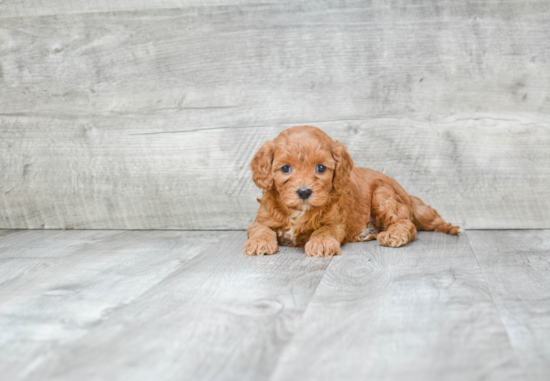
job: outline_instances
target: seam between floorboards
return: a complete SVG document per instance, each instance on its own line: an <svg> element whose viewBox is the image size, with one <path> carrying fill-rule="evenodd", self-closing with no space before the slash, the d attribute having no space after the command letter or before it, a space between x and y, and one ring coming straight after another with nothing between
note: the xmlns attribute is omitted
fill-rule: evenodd
<svg viewBox="0 0 550 381"><path fill-rule="evenodd" d="M190 11L196 9L208 8L213 9L226 7L241 8L249 8L261 6L275 6L289 4L293 3L290 1L284 1L278 2L275 0L269 2L261 3L239 4L241 3L219 4L209 4L203 5L195 4L191 5L173 6L149 8L145 7L115 9L79 11L68 11L64 12L60 11L55 13L40 13L28 15L20 15L0 16L0 19L33 18L58 17L61 16L76 16L99 15L105 14L110 15L115 13L119 13L150 12L175 11ZM1 6L4 3L0 3Z"/></svg>
<svg viewBox="0 0 550 381"><path fill-rule="evenodd" d="M319 286L326 275L334 257L333 255L330 259L329 263L326 267L324 272L315 288L315 289L311 297L303 311L302 316L301 314L299 329L301 326L303 321L303 317L304 317L312 301L316 295ZM280 365L281 359L284 353L291 344L298 330L296 330L291 336L287 343L283 348L280 353L277 359L276 364L268 379L271 381L276 373Z"/></svg>
<svg viewBox="0 0 550 381"><path fill-rule="evenodd" d="M524 379L526 379L526 374L521 362L518 354L514 345L512 344L509 331L503 321L501 311L498 305L495 301L491 286L486 277L480 264L469 238L467 234L465 234L470 248L475 259L479 269L482 275L483 279L487 285L489 294L492 302L498 314L499 319L504 329L509 344L512 350L516 357L517 364L519 368ZM504 229L497 229L500 230L506 230Z"/></svg>

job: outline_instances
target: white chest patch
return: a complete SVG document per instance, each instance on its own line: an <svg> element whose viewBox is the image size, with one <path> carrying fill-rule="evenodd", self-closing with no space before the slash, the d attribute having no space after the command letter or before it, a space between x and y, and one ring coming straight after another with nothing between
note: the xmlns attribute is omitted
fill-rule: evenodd
<svg viewBox="0 0 550 381"><path fill-rule="evenodd" d="M291 222L291 223L295 223L293 222L291 221L296 221L297 220L301 217L302 217L305 212L300 210L298 211L293 211L293 212L290 218Z"/></svg>
<svg viewBox="0 0 550 381"><path fill-rule="evenodd" d="M290 229L283 232L282 234L284 239L289 239L294 242L296 237L295 236L294 232L292 228L290 228Z"/></svg>
<svg viewBox="0 0 550 381"><path fill-rule="evenodd" d="M289 219L290 227L288 230L282 231L279 232L279 236L282 236L283 238L291 240L294 243L296 238L295 234L295 230L303 223L299 220L304 214L306 212L302 211L294 211Z"/></svg>

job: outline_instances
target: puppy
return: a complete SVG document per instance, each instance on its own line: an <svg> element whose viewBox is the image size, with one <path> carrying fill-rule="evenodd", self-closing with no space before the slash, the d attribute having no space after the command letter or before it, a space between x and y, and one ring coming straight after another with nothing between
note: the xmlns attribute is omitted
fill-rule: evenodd
<svg viewBox="0 0 550 381"><path fill-rule="evenodd" d="M393 179L379 172L367 168L355 167L353 161L344 145L332 139L320 129L310 126L300 126L287 129L272 141L267 141L255 155L250 165L255 183L263 192L256 218L248 229L248 240L244 246L244 254L249 255L275 254L278 250L278 244L289 246L305 246L306 255L316 257L341 255L340 245L350 242L377 240L381 246L400 247L413 240L418 229L440 232L455 235L459 233L459 227L446 223L434 209L426 205L418 198L410 195Z"/></svg>

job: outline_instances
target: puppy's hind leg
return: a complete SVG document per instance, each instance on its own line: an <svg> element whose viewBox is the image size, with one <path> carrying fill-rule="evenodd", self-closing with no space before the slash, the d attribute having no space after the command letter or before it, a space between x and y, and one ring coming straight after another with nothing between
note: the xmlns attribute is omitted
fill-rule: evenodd
<svg viewBox="0 0 550 381"><path fill-rule="evenodd" d="M400 247L412 241L415 237L417 232L415 227L413 223L408 220L402 219L388 226L386 230L378 234L377 239L378 243L383 246L394 247Z"/></svg>
<svg viewBox="0 0 550 381"><path fill-rule="evenodd" d="M412 209L392 190L384 187L380 187L373 193L373 208L377 219L383 230L376 237L379 244L383 246L394 247L400 247L412 241L416 236L417 231L412 221Z"/></svg>

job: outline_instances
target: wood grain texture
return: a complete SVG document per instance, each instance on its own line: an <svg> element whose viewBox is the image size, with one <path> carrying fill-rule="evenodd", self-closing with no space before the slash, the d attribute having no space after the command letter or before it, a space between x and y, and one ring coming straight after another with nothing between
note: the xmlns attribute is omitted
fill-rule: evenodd
<svg viewBox="0 0 550 381"><path fill-rule="evenodd" d="M0 240L3 239L3 238L13 234L16 234L23 231L19 230L12 230L0 229Z"/></svg>
<svg viewBox="0 0 550 381"><path fill-rule="evenodd" d="M254 218L258 205L255 199L262 194L252 182L249 164L254 154L264 141L272 138L289 125L255 128L169 131L161 127L155 128L150 118L113 118L62 119L19 117L4 125L3 134L7 139L0 142L0 155L7 166L1 174L0 223L5 227L99 229L103 228L154 229L247 228ZM523 120L501 121L490 119L423 123L411 120L378 119L374 120L314 123L347 145L356 164L379 170L395 178L409 192L435 207L445 219L466 228L550 227L550 198L547 191L550 174L550 124Z"/></svg>
<svg viewBox="0 0 550 381"><path fill-rule="evenodd" d="M226 6L244 4L269 4L275 2L272 0L157 0L153 1L143 0L113 0L109 1L105 0L86 1L80 0L5 0L0 3L0 18L32 16L57 15L87 13L142 10L169 9L183 9L192 7L213 6ZM308 0L291 0L294 2L305 2Z"/></svg>
<svg viewBox="0 0 550 381"><path fill-rule="evenodd" d="M385 171L403 184L407 190L433 204L445 218L468 228L550 228L548 196L550 131L550 8L547 2L416 2L364 1L270 3L245 1L190 3L168 0L150 2L61 0L53 1L26 0L1 2L0 57L0 228L23 228L242 229L253 219L259 191L253 188L247 166L255 150L284 127L300 124L315 124L349 145L357 164Z"/></svg>
<svg viewBox="0 0 550 381"><path fill-rule="evenodd" d="M2 378L13 380L26 378L48 361L51 354L89 334L95 328L111 320L117 310L136 301L141 296L206 248L224 237L225 232L126 232L68 231L62 232L30 231L11 236L0 241L0 337L0 366Z"/></svg>
<svg viewBox="0 0 550 381"><path fill-rule="evenodd" d="M342 258L307 258L301 248L284 248L275 256L249 257L241 255L245 232L109 231L0 231L0 375L9 380L258 380L534 380L548 380L549 267L550 231L470 231L458 237L421 231L414 243L399 249L382 248L373 242L344 245Z"/></svg>
<svg viewBox="0 0 550 381"><path fill-rule="evenodd" d="M2 230L2 238L0 241L0 259L39 258L46 258L63 257L74 252L90 245L94 246L108 237L121 234L121 232L109 231L73 231L69 232L61 231L56 231L12 230Z"/></svg>
<svg viewBox="0 0 550 381"><path fill-rule="evenodd" d="M536 231L468 231L467 235L499 311L503 323L508 333L512 345L525 371L528 380L541 381L550 379L550 230Z"/></svg>
<svg viewBox="0 0 550 381"><path fill-rule="evenodd" d="M13 114L93 115L144 114L159 112L183 114L186 127L221 125L227 127L330 120L413 116L423 118L468 113L474 116L522 112L549 113L550 51L549 35L550 9L547 2L512 1L504 4L475 1L462 4L406 1L395 4L388 2L344 1L210 7L10 18L3 20L0 29L2 64L0 113Z"/></svg>
<svg viewBox="0 0 550 381"><path fill-rule="evenodd" d="M25 258L0 264L0 269L32 268L25 275L0 286L2 298L0 313L0 369L6 378L28 380L83 380L108 378L112 380L204 380L213 379L236 380L264 380L270 374L282 349L292 335L330 260L307 259L302 249L283 249L280 254L269 257L247 257L242 254L242 246L246 238L245 232L155 232L117 232L97 245L59 258L55 255L47 261Z"/></svg>
<svg viewBox="0 0 550 381"><path fill-rule="evenodd" d="M522 379L522 373L484 279L465 236L454 237L422 231L413 243L401 249L384 248L375 243L346 245L342 256L333 259L304 315L302 324L286 349L276 370L273 380L508 380Z"/></svg>

